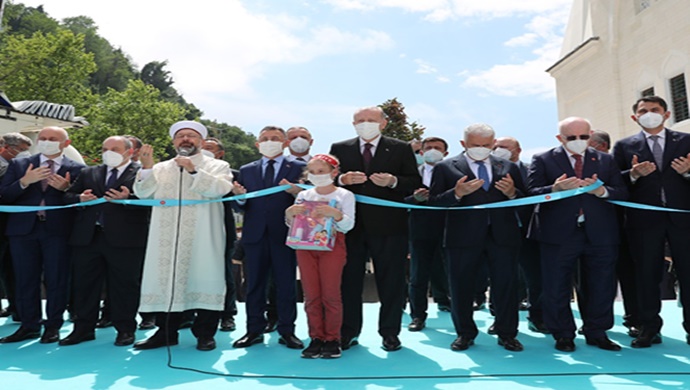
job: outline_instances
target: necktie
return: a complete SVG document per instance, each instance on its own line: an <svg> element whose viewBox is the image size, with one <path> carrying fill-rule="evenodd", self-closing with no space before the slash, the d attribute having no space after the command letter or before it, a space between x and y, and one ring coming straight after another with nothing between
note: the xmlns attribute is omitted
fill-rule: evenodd
<svg viewBox="0 0 690 390"><path fill-rule="evenodd" d="M263 181L264 179L264 188L269 188L273 187L274 178L275 174L274 163L275 165L275 160L269 160L265 169L264 176Z"/></svg>
<svg viewBox="0 0 690 390"><path fill-rule="evenodd" d="M652 152L656 165L657 170L661 172L663 164L663 151L661 146L659 142L659 135L653 135L649 137L652 141Z"/></svg>
<svg viewBox="0 0 690 390"><path fill-rule="evenodd" d="M573 158L575 159L574 170L577 178L583 179L583 164L582 155L577 154L573 154Z"/></svg>
<svg viewBox="0 0 690 390"><path fill-rule="evenodd" d="M47 179L43 179L42 181L41 179L41 187L44 194L47 189L48 189L48 181ZM46 211L44 210L39 210L38 212L37 210L37 215L40 220L45 220L46 216ZM47 160L46 162L46 166L50 169L50 173L53 174L54 162L53 160ZM39 206L45 206L46 204L45 200L43 196L39 204Z"/></svg>
<svg viewBox="0 0 690 390"><path fill-rule="evenodd" d="M489 191L490 187L490 183L487 169L485 164L484 161L475 161L475 162L478 166L478 178L484 180L482 187L485 191Z"/></svg>
<svg viewBox="0 0 690 390"><path fill-rule="evenodd" d="M41 182L41 187L43 192L45 192L47 190L48 186L48 181L47 179L43 179ZM51 175L53 173L54 161L52 160L48 160L46 161L46 165L50 170Z"/></svg>
<svg viewBox="0 0 690 390"><path fill-rule="evenodd" d="M117 168L112 168L108 179L106 183L106 191L110 189L114 188L118 178L118 172Z"/></svg>
<svg viewBox="0 0 690 390"><path fill-rule="evenodd" d="M649 137L652 141L652 152L655 162L657 170L660 172L662 171L663 161L663 151L661 146L659 142L659 135L652 135ZM666 200L664 188L662 187L660 192L660 196L662 204L666 205Z"/></svg>
<svg viewBox="0 0 690 390"><path fill-rule="evenodd" d="M370 163L373 157L372 152L371 154L371 149L373 145L369 143L365 143L364 146L364 151L362 154L365 170L366 171L368 171Z"/></svg>

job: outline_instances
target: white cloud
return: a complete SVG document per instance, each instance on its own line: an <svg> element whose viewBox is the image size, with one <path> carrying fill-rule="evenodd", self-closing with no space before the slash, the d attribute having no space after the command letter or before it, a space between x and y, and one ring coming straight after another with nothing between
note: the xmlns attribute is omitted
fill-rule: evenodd
<svg viewBox="0 0 690 390"><path fill-rule="evenodd" d="M439 82L442 83L449 83L451 81L450 78L443 76L439 76L435 79Z"/></svg>
<svg viewBox="0 0 690 390"><path fill-rule="evenodd" d="M427 62L421 59L415 59L414 61L417 65L418 67L416 71L416 73L423 74L430 74L437 73L437 69L434 66Z"/></svg>

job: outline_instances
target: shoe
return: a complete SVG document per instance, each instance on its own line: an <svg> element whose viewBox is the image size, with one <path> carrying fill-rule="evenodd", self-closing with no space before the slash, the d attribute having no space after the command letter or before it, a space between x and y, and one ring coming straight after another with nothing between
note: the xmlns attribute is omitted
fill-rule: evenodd
<svg viewBox="0 0 690 390"><path fill-rule="evenodd" d="M450 304L438 304L438 310L442 312L451 312L451 308Z"/></svg>
<svg viewBox="0 0 690 390"><path fill-rule="evenodd" d="M343 351L349 349L353 346L355 346L359 344L358 342L358 338L359 337L356 336L352 337L341 337L341 348Z"/></svg>
<svg viewBox="0 0 690 390"><path fill-rule="evenodd" d="M321 358L328 359L338 358L341 357L341 349L340 344L338 340L332 340L330 341L326 341L323 345L321 349Z"/></svg>
<svg viewBox="0 0 690 390"><path fill-rule="evenodd" d="M142 319L142 321L139 325L138 329L141 330L150 330L156 328L155 319L155 318L151 319Z"/></svg>
<svg viewBox="0 0 690 390"><path fill-rule="evenodd" d="M531 308L531 304L526 300L524 300L519 303L519 308L518 306L519 311L526 311L530 309Z"/></svg>
<svg viewBox="0 0 690 390"><path fill-rule="evenodd" d="M112 322L110 319L106 318L102 318L96 323L95 327L100 329L101 328L107 328L112 326Z"/></svg>
<svg viewBox="0 0 690 390"><path fill-rule="evenodd" d="M9 343L18 342L31 339L35 339L40 337L40 330L31 330L21 327L11 335L1 338L0 339L0 343Z"/></svg>
<svg viewBox="0 0 690 390"><path fill-rule="evenodd" d="M39 343L45 344L54 343L59 341L59 329L45 329L43 334L40 339Z"/></svg>
<svg viewBox="0 0 690 390"><path fill-rule="evenodd" d="M159 348L167 345L172 346L178 344L178 334L168 336L168 340L166 340L166 336L163 332L158 331L151 337L145 340L138 342L134 344L134 349L139 350L146 350Z"/></svg>
<svg viewBox="0 0 690 390"><path fill-rule="evenodd" d="M641 330L639 327L635 326L629 326L627 334L631 337L636 338L640 336L641 332Z"/></svg>
<svg viewBox="0 0 690 390"><path fill-rule="evenodd" d="M321 357L321 352L324 342L317 338L313 338L310 343L309 346L302 351L301 356L303 358L317 358Z"/></svg>
<svg viewBox="0 0 690 390"><path fill-rule="evenodd" d="M130 332L118 332L116 339L114 343L115 346L127 346L133 344L134 342L135 336L134 338L134 333Z"/></svg>
<svg viewBox="0 0 690 390"><path fill-rule="evenodd" d="M9 310L5 309L0 309L0 318L10 317L11 313Z"/></svg>
<svg viewBox="0 0 690 390"><path fill-rule="evenodd" d="M686 334L686 343L690 345L690 334Z"/></svg>
<svg viewBox="0 0 690 390"><path fill-rule="evenodd" d="M560 338L556 340L555 348L560 351L565 352L571 352L575 351L576 347L574 342L572 338Z"/></svg>
<svg viewBox="0 0 690 390"><path fill-rule="evenodd" d="M495 324L493 324L488 328L487 333L490 335L495 335L497 334L495 328Z"/></svg>
<svg viewBox="0 0 690 390"><path fill-rule="evenodd" d="M95 340L95 331L89 331L83 332L74 330L69 335L59 341L58 343L60 346L64 346L75 345L85 341L90 341Z"/></svg>
<svg viewBox="0 0 690 390"><path fill-rule="evenodd" d="M535 321L531 320L528 316L527 321L528 319L528 329L531 331L544 334L550 334L550 332L543 321Z"/></svg>
<svg viewBox="0 0 690 390"><path fill-rule="evenodd" d="M499 335L498 340L498 345L503 346L506 350L516 352L523 351L524 349L523 345L516 338L512 337L500 337Z"/></svg>
<svg viewBox="0 0 690 390"><path fill-rule="evenodd" d="M270 333L274 332L277 328L277 319L269 319L264 329L264 333Z"/></svg>
<svg viewBox="0 0 690 390"><path fill-rule="evenodd" d="M293 349L300 349L304 348L304 345L301 340L297 338L294 334L295 333L291 333L289 334L285 334L281 335L278 341L280 345L281 344L286 345L288 348Z"/></svg>
<svg viewBox="0 0 690 390"><path fill-rule="evenodd" d="M411 322L408 326L408 330L414 332L423 330L425 327L425 322L423 319L419 318L413 318Z"/></svg>
<svg viewBox="0 0 690 390"><path fill-rule="evenodd" d="M459 336L452 342L451 346L451 350L455 351L459 351L466 350L471 346L474 345L474 339L464 336Z"/></svg>
<svg viewBox="0 0 690 390"><path fill-rule="evenodd" d="M630 343L633 348L646 348L651 347L652 344L662 344L662 339L660 333L655 333L653 334L649 333L643 332Z"/></svg>
<svg viewBox="0 0 690 390"><path fill-rule="evenodd" d="M236 330L236 325L233 318L225 318L227 319L222 319L220 325L219 330L225 332L233 331Z"/></svg>
<svg viewBox="0 0 690 390"><path fill-rule="evenodd" d="M382 348L386 351L390 352L400 350L401 348L401 343L397 335L391 335L387 336L383 336L382 341Z"/></svg>
<svg viewBox="0 0 690 390"><path fill-rule="evenodd" d="M216 347L216 343L213 337L199 337L197 341L197 344L196 349L202 351L210 351L215 349Z"/></svg>
<svg viewBox="0 0 690 390"><path fill-rule="evenodd" d="M259 343L263 343L264 339L263 334L257 333L253 333L249 332L239 339L234 342L233 345L234 348L246 348Z"/></svg>
<svg viewBox="0 0 690 390"><path fill-rule="evenodd" d="M577 334L579 335L583 335L585 334L584 329L584 325L580 327L577 330Z"/></svg>
<svg viewBox="0 0 690 390"><path fill-rule="evenodd" d="M474 303L473 301L473 307L472 307L474 311L476 311L481 310L485 308L485 302L479 301L480 302L475 301Z"/></svg>
<svg viewBox="0 0 690 390"><path fill-rule="evenodd" d="M607 336L604 336L599 338L586 338L586 345L593 345L603 350L616 351L621 351L621 346L617 344L610 340Z"/></svg>

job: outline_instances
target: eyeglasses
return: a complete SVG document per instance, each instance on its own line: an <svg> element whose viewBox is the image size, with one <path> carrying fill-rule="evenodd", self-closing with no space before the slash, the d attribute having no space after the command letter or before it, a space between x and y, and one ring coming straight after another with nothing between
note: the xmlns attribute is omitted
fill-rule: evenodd
<svg viewBox="0 0 690 390"><path fill-rule="evenodd" d="M577 139L584 140L588 140L590 139L590 135L588 134L584 134L586 135L578 135L580 136L573 135L567 136L564 138L568 141L573 141Z"/></svg>

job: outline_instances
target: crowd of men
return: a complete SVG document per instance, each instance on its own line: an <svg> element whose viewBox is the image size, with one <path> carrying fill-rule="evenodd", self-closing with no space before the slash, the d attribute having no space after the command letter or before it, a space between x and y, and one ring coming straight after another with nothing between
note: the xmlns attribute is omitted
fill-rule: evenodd
<svg viewBox="0 0 690 390"><path fill-rule="evenodd" d="M684 330L690 332L690 215L663 209L690 210L690 136L664 127L670 113L664 99L652 96L635 101L631 117L642 131L616 142L611 155L609 134L594 129L586 118L570 117L558 123L557 146L534 156L530 165L520 162L520 143L513 137L499 137L487 123L467 126L460 141L465 151L448 159L448 142L433 136L411 145L381 134L388 122L380 107L359 108L352 116L356 137L332 144L330 153L341 161L337 183L358 195L410 205L443 206L449 210L395 208L357 202L354 228L346 234L347 259L342 278L343 322L340 341L343 351L356 345L363 326L362 296L368 261L372 263L380 304L378 328L384 351L399 351L404 308L409 297L411 319L408 331L422 331L426 326L430 283L440 309L450 311L456 337L449 346L458 352L470 348L479 332L472 313L484 304L484 290L489 280L491 310L496 318L488 333L496 335L498 345L514 353L525 349L518 339L519 307L529 309L528 330L552 335L557 351L574 352L576 335L583 333L586 343L604 350L621 350L605 333L614 326L613 305L619 281L632 348L644 348L661 343L660 290L665 248L669 246L680 287ZM176 157L155 163L153 147L129 136L112 136L103 141L103 164L86 167L66 157L63 151L70 143L67 131L53 126L39 131L35 155L27 153L33 142L22 134L6 134L0 154L0 202L4 205L35 207L33 211L1 213L0 270L10 307L0 310L22 324L13 334L0 338L0 344L39 338L41 343L75 344L96 339L102 291L106 293L107 320L118 330L114 345L148 349L178 344L178 330L190 321L200 351L216 349L215 330L235 330L235 286L231 269L236 238L233 212L244 213L241 241L246 287L246 333L232 344L238 349L264 342L264 332L278 329L279 343L296 350L304 346L295 333L297 291L295 251L286 246L285 209L294 203L314 139L308 129L267 126L260 131L255 144L262 157L233 171L223 159L223 146L200 122L180 121L169 129ZM154 207L127 204L126 199L178 199L180 203ZM219 203L220 198L266 190L286 184L288 190ZM137 312L145 321L139 328L159 327L152 337L135 343ZM514 205L520 198L551 193L558 200L530 205ZM62 339L59 333L68 304L75 323L72 332ZM570 305L575 285L583 325L577 328ZM639 206L619 207L609 201L628 200ZM41 303L42 285L47 299L44 318ZM508 202L504 207L480 207L495 202ZM76 205L70 208L42 207Z"/></svg>

